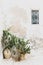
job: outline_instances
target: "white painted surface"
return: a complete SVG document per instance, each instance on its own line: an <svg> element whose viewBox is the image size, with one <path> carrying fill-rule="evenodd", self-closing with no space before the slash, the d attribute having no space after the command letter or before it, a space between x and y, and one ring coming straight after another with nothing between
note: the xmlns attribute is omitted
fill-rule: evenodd
<svg viewBox="0 0 43 65"><path fill-rule="evenodd" d="M9 27L9 26L14 24L16 22L20 23L22 27L26 27L26 33L27 31L26 35L26 38L35 37L43 38L43 0L0 0L0 38L2 34L2 30ZM8 60L10 61L5 60L5 62L2 58L2 54L0 52L0 64L3 65L13 65L11 64L15 65L13 64L18 65L23 65L21 64L26 65L41 65L42 64L43 65L43 60L42 62L43 58L43 50L41 49L37 50L39 51L33 51L34 53L32 54L36 56L32 57L34 56L30 57L29 58L29 59L25 61L20 62L16 62L18 63ZM31 10L33 9L39 9L39 24L33 25L31 23ZM1 50L0 49L0 51L1 51Z"/></svg>
<svg viewBox="0 0 43 65"><path fill-rule="evenodd" d="M0 23L2 27L4 24L8 25L10 24L11 26L11 22L16 22L17 21L25 23L25 25L27 28L27 32L29 37L34 35L35 36L39 37L43 37L43 0L0 0ZM31 22L31 10L33 9L38 9L39 11L39 24L35 25L32 25ZM3 21L4 23L2 26ZM7 23L8 24L6 24L6 23Z"/></svg>

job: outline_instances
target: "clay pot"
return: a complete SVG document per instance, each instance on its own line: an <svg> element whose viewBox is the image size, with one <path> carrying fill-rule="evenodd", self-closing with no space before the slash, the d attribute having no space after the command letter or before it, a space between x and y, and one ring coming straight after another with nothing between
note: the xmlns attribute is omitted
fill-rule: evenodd
<svg viewBox="0 0 43 65"><path fill-rule="evenodd" d="M3 51L3 55L5 59L9 59L11 57L11 53L9 49L8 48Z"/></svg>

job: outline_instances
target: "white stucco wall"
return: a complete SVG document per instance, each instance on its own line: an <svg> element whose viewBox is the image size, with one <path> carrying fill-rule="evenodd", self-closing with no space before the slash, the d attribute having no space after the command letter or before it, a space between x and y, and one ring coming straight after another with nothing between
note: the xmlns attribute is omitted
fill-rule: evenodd
<svg viewBox="0 0 43 65"><path fill-rule="evenodd" d="M5 59L3 60L3 58L2 58L3 56L2 56L2 49L0 44L0 65L41 65L42 64L43 65L43 48L42 47L43 47L43 43L42 43L43 42L43 39L42 39L42 42L41 41L39 41L41 39L39 38L39 40L38 39L37 37L40 37L43 38L43 0L0 0L0 38L2 34L2 30L9 27L9 26L14 24L15 25L16 24L16 26L15 27L17 27L16 30L17 31L17 28L20 29L24 28L25 27L26 28L26 31L27 33L24 32L25 33L27 38L30 38L30 37L36 37L35 40L36 40L36 42L42 43L42 44L39 45L39 47L40 47L40 45L42 45L41 48L39 48L40 49L34 50L32 52L29 56L25 61L17 62L17 63L11 59L10 60L6 60ZM35 25L35 24L31 24L31 11L32 9L38 9L39 10L39 24L37 24ZM18 26L18 27L17 26ZM31 38L32 39L32 38ZM34 38L33 38L34 39ZM36 39L37 38L37 39ZM38 41L37 40L38 40ZM38 45L37 46L38 46Z"/></svg>
<svg viewBox="0 0 43 65"><path fill-rule="evenodd" d="M11 26L12 22L13 22L13 23L18 21L20 23L21 22L25 24L21 26L26 26L27 30L27 37L35 36L38 37L42 37L43 39L43 0L0 0L0 31L4 28L6 28L5 24L6 24L8 28L9 23ZM34 9L38 9L39 11L39 24L38 24L34 25L36 24L31 24L31 10ZM1 33L0 32L0 34L1 34Z"/></svg>

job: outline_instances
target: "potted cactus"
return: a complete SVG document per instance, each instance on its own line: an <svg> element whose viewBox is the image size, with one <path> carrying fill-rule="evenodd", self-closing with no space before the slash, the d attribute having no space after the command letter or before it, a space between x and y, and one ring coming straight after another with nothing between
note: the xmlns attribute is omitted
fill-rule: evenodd
<svg viewBox="0 0 43 65"><path fill-rule="evenodd" d="M17 37L12 34L7 30L3 30L2 40L1 40L3 51L3 58L7 59L11 58L11 57L17 61L23 60L25 57L26 52L27 53L30 54L30 48L29 44L30 44L29 40L25 41L25 39Z"/></svg>

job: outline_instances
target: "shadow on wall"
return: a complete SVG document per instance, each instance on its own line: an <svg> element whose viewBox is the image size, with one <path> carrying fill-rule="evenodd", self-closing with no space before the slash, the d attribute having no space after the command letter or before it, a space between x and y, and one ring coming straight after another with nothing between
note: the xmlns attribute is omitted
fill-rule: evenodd
<svg viewBox="0 0 43 65"><path fill-rule="evenodd" d="M16 7L11 7L8 11L7 17L6 28L9 28L11 25L11 27L10 31L14 31L13 32L18 34L23 37L25 37L27 32L27 29L25 25L27 25L25 23L27 22L28 18L26 10L22 8Z"/></svg>
<svg viewBox="0 0 43 65"><path fill-rule="evenodd" d="M13 14L13 19L15 16L17 20L18 18L23 20L20 21L24 20L23 21L27 22L28 17L27 14L26 10L23 8L16 7L12 7L12 9L11 7L9 11L12 16Z"/></svg>

